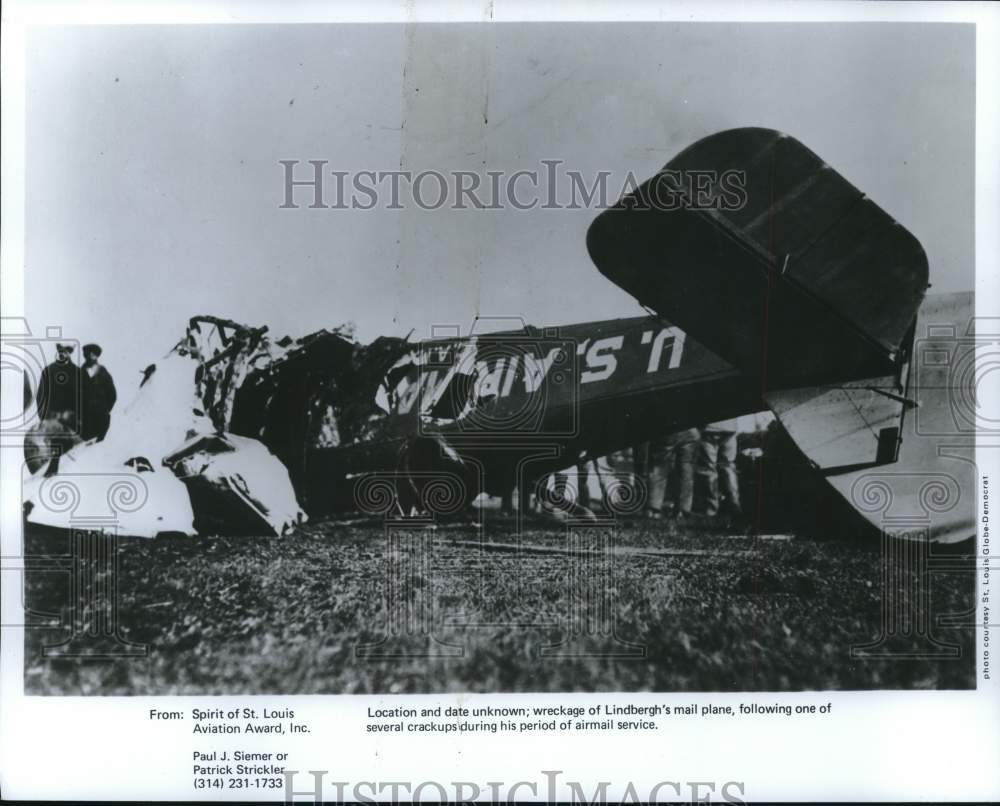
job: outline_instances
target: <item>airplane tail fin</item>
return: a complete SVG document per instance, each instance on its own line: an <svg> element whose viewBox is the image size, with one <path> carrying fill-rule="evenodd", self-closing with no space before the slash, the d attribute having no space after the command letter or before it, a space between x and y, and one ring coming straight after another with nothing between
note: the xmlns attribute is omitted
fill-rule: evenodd
<svg viewBox="0 0 1000 806"><path fill-rule="evenodd" d="M595 219L587 234L588 251L598 268L608 278L748 374L761 378L762 392L777 387L892 374L897 353L903 346L928 284L927 259L917 239L798 140L771 129L744 128L720 132L696 142L672 159L660 172Z"/></svg>

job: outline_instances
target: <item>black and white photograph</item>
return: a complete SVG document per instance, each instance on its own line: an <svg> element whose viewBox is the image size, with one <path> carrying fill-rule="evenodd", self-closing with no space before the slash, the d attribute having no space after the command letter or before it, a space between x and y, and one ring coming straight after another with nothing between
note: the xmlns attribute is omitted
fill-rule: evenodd
<svg viewBox="0 0 1000 806"><path fill-rule="evenodd" d="M23 234L18 251L21 309L4 308L4 539L23 622L4 621L25 701L111 703L145 697L141 725L182 718L184 733L234 733L212 699L365 694L369 729L413 733L406 695L437 695L453 705L472 695L670 695L674 715L762 722L801 713L785 695L985 692L989 670L988 473L977 454L996 432L996 301L981 295L977 207L977 159L977 26L974 22L661 20L241 22L35 24L23 26ZM671 705L584 708L560 728L600 742L647 723L617 722ZM201 740L195 747L194 787L223 787ZM517 732L560 733L524 706ZM251 786L218 797L283 797Z"/></svg>

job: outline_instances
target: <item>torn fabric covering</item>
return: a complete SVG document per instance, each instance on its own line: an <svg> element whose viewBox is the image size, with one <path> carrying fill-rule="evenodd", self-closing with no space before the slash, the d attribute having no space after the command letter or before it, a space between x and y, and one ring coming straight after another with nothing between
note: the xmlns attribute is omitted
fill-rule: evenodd
<svg viewBox="0 0 1000 806"><path fill-rule="evenodd" d="M47 418L40 421L29 430L25 437L24 455L27 468L31 474L47 466L52 456L58 453L64 453L81 442L80 438L76 433L57 418Z"/></svg>
<svg viewBox="0 0 1000 806"><path fill-rule="evenodd" d="M304 518L284 465L258 440L226 433L235 392L252 366L265 364L285 351L264 338L265 328L251 329L210 317L194 317L185 338L162 360L148 367L133 400L113 417L104 441L79 444L55 460L46 461L23 482L27 522L62 528L93 528L141 538L166 533L282 534Z"/></svg>
<svg viewBox="0 0 1000 806"><path fill-rule="evenodd" d="M210 434L195 437L163 461L187 487L195 506L195 526L199 532L226 533L255 533L270 532L280 535L306 519L305 514L299 506L286 467L262 444L256 440L231 434Z"/></svg>
<svg viewBox="0 0 1000 806"><path fill-rule="evenodd" d="M125 464L108 444L100 442L79 444L60 457L57 473L46 476L44 467L24 482L23 493L28 522L63 529L91 529L148 538L167 533L195 535L194 516L186 486L168 470L157 465L147 470Z"/></svg>

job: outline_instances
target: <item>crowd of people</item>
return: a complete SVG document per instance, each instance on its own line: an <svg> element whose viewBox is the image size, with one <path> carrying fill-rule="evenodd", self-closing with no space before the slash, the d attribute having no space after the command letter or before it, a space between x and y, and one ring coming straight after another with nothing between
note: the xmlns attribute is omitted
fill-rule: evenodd
<svg viewBox="0 0 1000 806"><path fill-rule="evenodd" d="M688 428L632 448L635 475L643 480L646 498L645 515L651 518L671 517L681 519L695 515L696 485L700 480L703 493L703 505L699 512L709 517L717 515L740 516L742 512L736 462L737 454L737 436L740 430L739 418L735 418L694 428Z"/></svg>
<svg viewBox="0 0 1000 806"><path fill-rule="evenodd" d="M552 474L529 503L528 509L556 516L586 515L596 510L613 511L632 508L618 506L607 498L621 495L622 480L631 487L630 502L642 502L636 514L651 520L719 516L738 519L744 515L737 462L739 434L761 430L755 414L677 431L601 458L583 458L575 466ZM501 511L511 512L515 506L512 493L501 498Z"/></svg>

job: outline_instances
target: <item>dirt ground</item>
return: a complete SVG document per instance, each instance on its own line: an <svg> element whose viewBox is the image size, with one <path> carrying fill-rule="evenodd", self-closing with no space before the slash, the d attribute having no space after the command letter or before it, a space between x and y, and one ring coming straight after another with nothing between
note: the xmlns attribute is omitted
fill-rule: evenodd
<svg viewBox="0 0 1000 806"><path fill-rule="evenodd" d="M33 531L27 538L26 608L25 689L29 694L249 694L559 691L783 691L891 688L974 688L972 616L973 577L954 554L932 560L937 570L919 581L911 570L885 575L878 538L849 541L794 536L756 536L713 522L640 521L611 524L558 524L531 517L519 532L515 520L484 512L485 529L465 520L432 527L369 521L315 523L283 538L117 539L116 568L109 538L77 537L78 562L73 564L69 534Z"/></svg>

